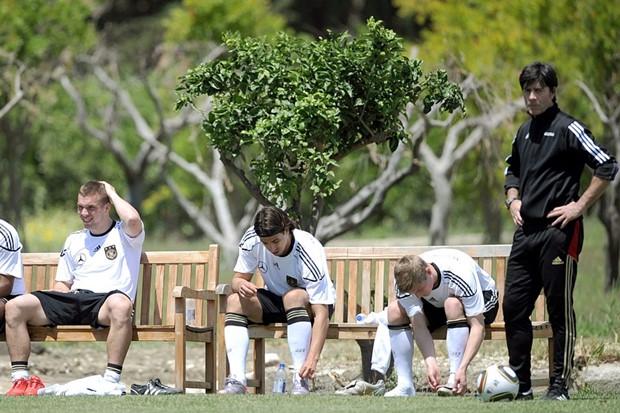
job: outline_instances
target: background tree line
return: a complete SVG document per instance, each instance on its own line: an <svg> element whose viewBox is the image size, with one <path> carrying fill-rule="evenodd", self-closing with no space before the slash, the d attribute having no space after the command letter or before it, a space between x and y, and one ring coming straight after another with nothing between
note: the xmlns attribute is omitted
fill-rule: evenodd
<svg viewBox="0 0 620 413"><path fill-rule="evenodd" d="M391 110L402 126L402 136L358 146L328 169L338 189L316 199L299 197L286 200L287 206L299 205L300 218L324 242L346 233L366 233L380 227L386 233L407 236L427 228L431 244L444 244L452 227L483 231L485 242L499 242L503 230L511 225L502 205L503 163L517 125L525 119L517 79L520 68L534 59L555 62L560 74L559 106L591 126L598 139L616 154L620 153L620 84L618 77L619 12L613 1L519 0L510 3L477 1L356 0L333 2L290 0L79 1L5 0L0 7L0 215L21 227L31 217L51 209L73 209L76 188L86 179L97 178L114 182L142 212L151 236L171 236L220 243L231 255L260 203L284 201L276 195L260 198L232 167L244 162L246 177L253 171L248 164L259 155L254 147L230 165L200 126L216 106L209 94L196 94L192 105L175 109L181 77L202 63L225 61L230 53L222 42L222 33L232 30L242 38L271 38L279 31L306 45L347 30L353 41L369 33L368 18L372 17L404 39L401 55L420 63L424 75L445 69L448 81L460 85L466 110L442 111L435 105L426 113L421 102L402 102ZM617 282L620 245L620 205L617 180L594 210L607 229L607 290Z"/></svg>

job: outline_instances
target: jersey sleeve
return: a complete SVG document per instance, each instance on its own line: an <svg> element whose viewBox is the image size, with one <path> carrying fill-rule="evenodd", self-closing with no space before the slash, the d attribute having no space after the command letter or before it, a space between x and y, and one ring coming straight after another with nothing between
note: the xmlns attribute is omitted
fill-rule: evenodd
<svg viewBox="0 0 620 413"><path fill-rule="evenodd" d="M311 304L335 304L335 291L329 275L326 258L323 246L317 240L312 237L307 237L303 242L298 244L299 259L301 268L302 278L306 284L306 289Z"/></svg>
<svg viewBox="0 0 620 413"><path fill-rule="evenodd" d="M70 253L70 237L65 242L59 258L56 276L55 279L58 282L62 282L73 283L73 271L76 267L76 263Z"/></svg>
<svg viewBox="0 0 620 413"><path fill-rule="evenodd" d="M232 271L239 273L246 273L253 274L258 266L258 258L256 255L256 251L254 247L256 243L256 235L252 227L246 231L239 244L238 253L238 257L235 265Z"/></svg>

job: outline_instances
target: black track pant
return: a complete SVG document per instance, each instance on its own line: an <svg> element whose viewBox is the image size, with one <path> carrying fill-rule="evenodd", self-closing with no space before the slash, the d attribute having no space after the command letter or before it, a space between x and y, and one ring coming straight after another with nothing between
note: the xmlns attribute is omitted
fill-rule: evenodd
<svg viewBox="0 0 620 413"><path fill-rule="evenodd" d="M531 230L518 228L514 235L512 250L508 262L503 310L506 327L506 335L510 366L516 373L520 382L520 391L528 391L531 387L531 354L533 339L530 317L534 308L535 302L543 287L547 302L547 307L554 337L553 355L554 359L552 376L554 381L568 387L572 371L576 336L576 324L573 303L573 292L576 279L578 255L581 251L583 240L582 220L576 220L563 229L556 227L548 227Z"/></svg>

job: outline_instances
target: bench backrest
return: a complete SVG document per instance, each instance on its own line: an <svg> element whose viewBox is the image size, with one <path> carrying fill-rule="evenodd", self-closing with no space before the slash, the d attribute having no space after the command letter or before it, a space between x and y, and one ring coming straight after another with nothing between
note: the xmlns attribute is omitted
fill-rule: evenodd
<svg viewBox="0 0 620 413"><path fill-rule="evenodd" d="M468 254L477 261L479 265L495 279L500 295L500 308L496 321L503 321L503 315L501 305L503 298L507 262L510 251L511 245L503 244L501 245L475 245L424 247L418 246L380 247L325 247L325 250L331 277L336 289L337 303L332 322L337 323L355 323L355 316L359 313L380 312L391 301L395 299L393 286L394 282L393 270L396 264L401 257L408 254L417 255L432 249L443 248L451 248L458 249ZM542 292L537 301L532 320L545 320L545 299ZM260 275L255 280L258 286L264 285Z"/></svg>
<svg viewBox="0 0 620 413"><path fill-rule="evenodd" d="M135 309L135 315L134 320L136 325L174 325L174 300L171 295L175 286L186 286L196 289L208 289L214 291L218 283L219 267L219 245L211 245L207 251L164 251L142 252L139 284L134 305ZM59 257L59 253L23 253L24 277L27 291L51 289L54 285ZM196 300L196 325L202 325L208 309L204 308L202 300ZM209 309L211 315L215 309Z"/></svg>

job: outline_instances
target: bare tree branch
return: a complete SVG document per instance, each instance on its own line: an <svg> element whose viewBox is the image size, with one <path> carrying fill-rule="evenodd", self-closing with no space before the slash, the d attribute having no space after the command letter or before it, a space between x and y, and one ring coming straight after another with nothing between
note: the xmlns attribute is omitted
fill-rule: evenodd
<svg viewBox="0 0 620 413"><path fill-rule="evenodd" d="M0 56L7 59L9 66L13 65L17 65L17 70L14 77L14 92L13 96L0 110L0 119L4 117L8 113L22 100L25 95L21 85L21 75L25 72L26 68L24 64L18 60L15 60L12 55L0 49Z"/></svg>

